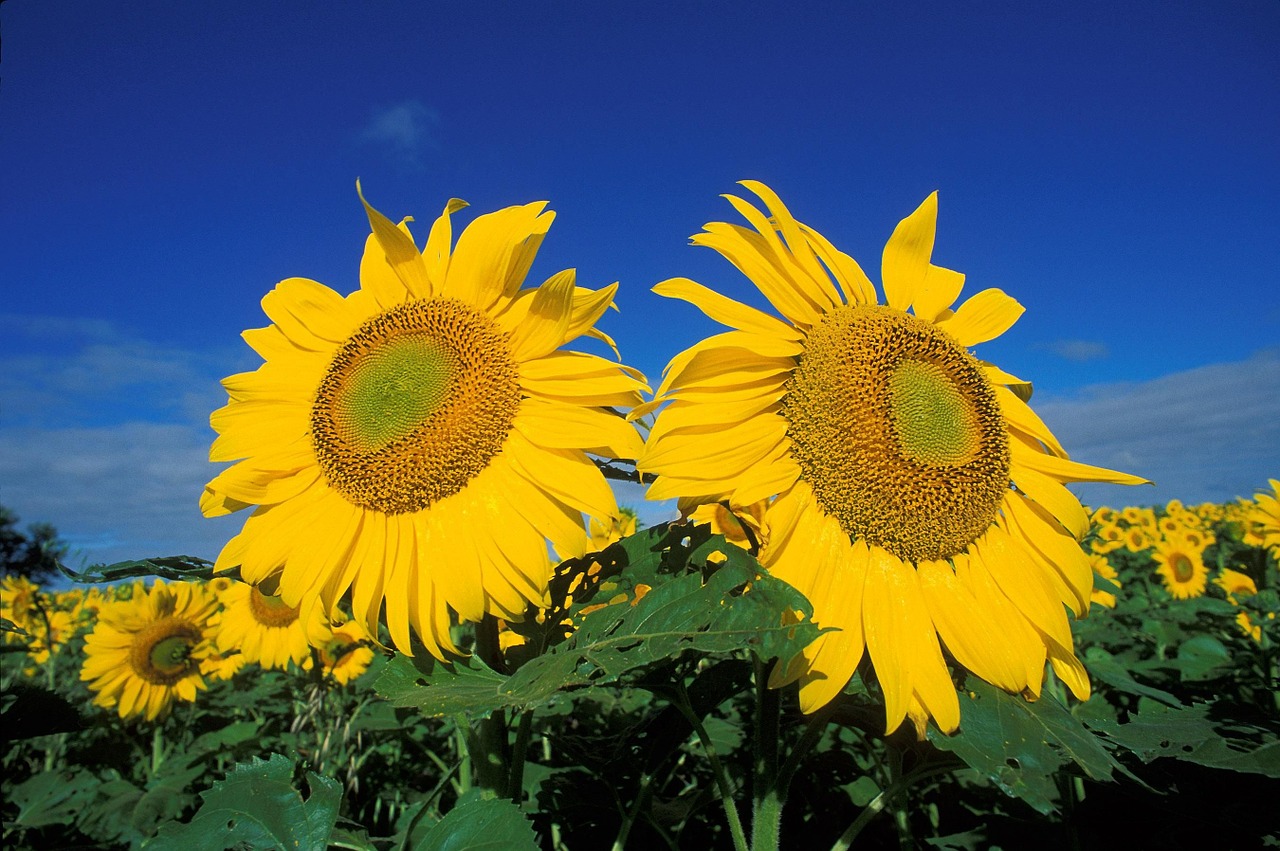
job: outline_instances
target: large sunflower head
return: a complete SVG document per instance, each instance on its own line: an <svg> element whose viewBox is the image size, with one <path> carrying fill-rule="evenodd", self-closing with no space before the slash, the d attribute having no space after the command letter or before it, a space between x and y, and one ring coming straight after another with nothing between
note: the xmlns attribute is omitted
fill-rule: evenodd
<svg viewBox="0 0 1280 851"><path fill-rule="evenodd" d="M638 413L660 410L638 467L657 476L648 496L745 506L772 497L762 523L769 531L760 561L810 598L818 624L831 627L789 669L775 672L773 685L799 680L802 708L812 712L842 691L866 650L885 696L888 730L910 715L920 732L930 714L948 732L959 724L959 705L942 649L975 674L1011 692L1039 693L1046 659L1078 696L1088 695L1088 678L1075 656L1065 610L1083 614L1091 602L1092 570L1079 544L1091 518L1063 483L1075 481L1141 482L1136 477L1075 463L1027 403L1030 385L975 356L971 348L1003 334L1022 313L1022 306L998 289L986 289L957 304L964 275L931 263L938 199L932 194L892 232L882 258L883 300L857 263L792 215L768 186L744 181L767 209L727 196L749 226L712 222L692 242L715 249L744 273L781 315L773 316L683 278L664 281L654 291L686 300L733 329L703 341L671 360L655 398Z"/></svg>
<svg viewBox="0 0 1280 851"><path fill-rule="evenodd" d="M285 605L304 609L318 597L329 613L348 590L355 613L375 635L383 607L395 646L409 652L411 628L435 656L455 649L450 639L451 612L473 622L488 613L518 618L529 602L544 604L551 567L547 541L562 558L582 555L589 546L583 514L604 519L617 513L613 493L587 453L632 460L643 448L637 431L611 409L635 405L645 384L640 373L603 358L560 348L583 334L613 343L593 325L612 303L617 284L595 291L577 287L572 269L555 275L538 287L523 288L524 278L553 219L544 202L507 208L475 219L453 242L452 215L466 205L454 199L432 226L423 248L416 247L406 220L396 225L365 203L372 229L360 266L360 289L345 296L306 278L285 279L262 302L272 325L243 334L265 361L257 370L225 379L230 402L213 414L212 461L237 461L208 484L200 505L208 517L257 506L217 559L218 570L239 565L244 580L256 584L279 572L279 594Z"/></svg>
<svg viewBox="0 0 1280 851"><path fill-rule="evenodd" d="M175 700L194 701L198 690L206 688L200 664L212 651L210 620L219 603L201 584L184 582L168 585L157 579L149 591L136 590L133 598L109 603L100 610L96 627L86 638L85 659L80 676L96 694L94 703L105 708L116 707L121 718L139 715L153 721Z"/></svg>

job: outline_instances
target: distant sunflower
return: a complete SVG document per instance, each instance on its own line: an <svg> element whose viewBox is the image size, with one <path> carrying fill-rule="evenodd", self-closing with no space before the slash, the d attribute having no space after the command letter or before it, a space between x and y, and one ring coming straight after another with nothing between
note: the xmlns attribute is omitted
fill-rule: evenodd
<svg viewBox="0 0 1280 851"><path fill-rule="evenodd" d="M636 458L643 446L636 430L608 407L631 408L646 385L638 372L593 355L559 349L584 334L610 342L593 324L613 302L617 284L595 291L575 287L573 270L558 273L537 288L520 288L553 217L543 202L508 208L474 219L451 250L451 214L466 205L454 199L435 222L423 250L416 248L405 220L398 227L365 203L372 229L360 268L361 288L345 298L317 281L286 279L262 300L272 326L244 332L245 339L266 361L257 370L224 379L230 402L210 418L218 435L209 454L213 461L241 460L209 482L200 505L208 517L259 505L217 559L217 570L239 565L244 579L256 583L280 571L279 594L289 606L304 607L319 597L329 613L349 588L355 615L375 633L384 602L390 636L398 649L409 653L411 626L434 656L456 650L450 637L451 612L475 622L488 613L518 618L528 602L544 604L551 567L547 540L563 558L581 556L588 547L584 515L604 518L617 513L613 493L587 452L623 459Z"/></svg>
<svg viewBox="0 0 1280 851"><path fill-rule="evenodd" d="M710 223L692 242L714 248L742 271L783 316L781 320L681 277L656 286L660 295L685 299L734 330L705 340L673 358L647 414L663 404L637 467L658 476L647 495L653 499L684 497L742 507L777 494L764 516L768 539L759 556L764 566L808 596L818 625L839 628L818 638L792 668L776 672L772 685L799 680L801 708L810 713L842 691L867 649L883 690L889 731L909 715L921 735L929 715L947 732L959 725L958 700L941 646L972 672L1009 692L1040 692L1046 658L1078 697L1089 695L1088 677L1075 655L1064 604L1079 615L1089 608L1093 574L1078 541L1089 528L1089 516L1063 483L1077 481L1142 482L1136 477L1070 461L1055 437L1024 402L1030 385L972 356L968 347L999 337L1023 312L1017 302L996 289L983 290L952 310L964 276L931 264L936 218L936 193L898 226L883 252L884 305L859 265L813 230L796 221L771 189L757 182L743 182L768 208L767 214L735 196L727 198L752 227Z"/></svg>
<svg viewBox="0 0 1280 851"><path fill-rule="evenodd" d="M216 641L219 650L225 654L238 650L244 662L257 664L264 668L285 670L290 662L300 666L309 655L308 630L310 622L325 620L318 606L310 605L304 618L299 607L289 606L281 597L263 592L259 586L233 582L221 595L224 608L218 619Z"/></svg>
<svg viewBox="0 0 1280 851"><path fill-rule="evenodd" d="M339 685L345 685L366 671L374 658L373 643L368 632L360 622L355 620L334 624L319 622L309 629L308 640L315 649L325 675L331 677Z"/></svg>
<svg viewBox="0 0 1280 851"><path fill-rule="evenodd" d="M1207 586L1208 570L1203 561L1201 548L1190 544L1184 537L1176 536L1156 542L1152 557L1158 566L1156 571L1161 578L1166 588L1175 599L1187 599L1203 595Z"/></svg>
<svg viewBox="0 0 1280 851"><path fill-rule="evenodd" d="M1256 526L1256 533L1261 539L1261 546L1280 558L1280 480L1270 478L1269 483L1272 492L1260 492L1255 495L1255 503L1248 511L1248 519Z"/></svg>
<svg viewBox="0 0 1280 851"><path fill-rule="evenodd" d="M1229 601L1234 604L1238 603L1240 598L1252 596L1257 593L1256 582L1247 574L1227 568L1223 568L1214 580L1214 584L1221 588Z"/></svg>
<svg viewBox="0 0 1280 851"><path fill-rule="evenodd" d="M211 650L209 621L218 604L201 584L180 582L169 585L158 579L148 592L135 587L134 598L105 604L99 613L97 625L85 640L85 659L80 676L96 694L93 703L106 708L116 707L121 719L139 714L151 721L163 713L174 700L194 701L198 690L206 688L201 672L201 662Z"/></svg>
<svg viewBox="0 0 1280 851"><path fill-rule="evenodd" d="M1118 577L1117 572L1105 555L1096 554L1089 556L1090 567L1095 574L1102 577L1118 587L1123 586ZM1091 594L1091 603L1105 608L1115 608L1117 600L1115 593L1108 591L1094 589Z"/></svg>

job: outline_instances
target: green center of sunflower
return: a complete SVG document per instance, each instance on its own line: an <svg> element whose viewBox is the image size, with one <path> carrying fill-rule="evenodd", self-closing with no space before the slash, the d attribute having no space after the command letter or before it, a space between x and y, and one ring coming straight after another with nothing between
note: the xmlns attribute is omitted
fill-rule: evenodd
<svg viewBox="0 0 1280 851"><path fill-rule="evenodd" d="M197 670L196 662L191 658L192 649L202 640L203 634L199 628L185 620L171 616L150 624L134 637L130 651L130 665L140 678L155 685L171 686Z"/></svg>
<svg viewBox="0 0 1280 851"><path fill-rule="evenodd" d="M811 330L800 361L789 382L781 413L788 421L793 454L821 509L838 520L848 535L880 546L907 562L944 559L964 551L991 524L1010 486L1010 456L1007 432L994 389L971 354L935 325L886 306L839 307Z"/></svg>
<svg viewBox="0 0 1280 851"><path fill-rule="evenodd" d="M455 298L418 300L384 311L366 322L338 348L320 383L311 415L312 441L317 460L330 485L352 503L388 514L418 511L460 490L496 456L510 431L520 399L517 368L511 354L507 334L486 314Z"/></svg>
<svg viewBox="0 0 1280 851"><path fill-rule="evenodd" d="M249 606L254 619L263 626L275 628L287 628L297 621L299 614L299 608L288 606L281 597L262 593L257 586L251 586L249 594Z"/></svg>
<svg viewBox="0 0 1280 851"><path fill-rule="evenodd" d="M1195 574L1194 566L1189 558L1184 553L1176 552L1169 556L1168 562L1172 573L1176 581L1180 583L1186 583L1191 581Z"/></svg>

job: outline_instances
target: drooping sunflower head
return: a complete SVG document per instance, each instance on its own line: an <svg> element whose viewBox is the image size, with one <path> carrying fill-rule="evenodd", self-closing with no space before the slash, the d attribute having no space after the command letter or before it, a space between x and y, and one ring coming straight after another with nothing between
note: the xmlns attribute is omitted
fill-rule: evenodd
<svg viewBox="0 0 1280 851"><path fill-rule="evenodd" d="M1038 693L1047 659L1078 696L1088 694L1088 680L1074 653L1064 606L1081 615L1090 605L1093 572L1079 544L1091 521L1064 481L1141 482L1136 477L1075 463L1028 404L1030 385L977 358L971 348L1004 334L1022 314L1022 306L998 289L985 289L956 305L965 277L932 262L938 198L932 194L893 231L882 256L883 301L860 266L813 229L796 220L773 191L756 181L743 182L767 208L727 195L749 226L712 222L692 242L715 249L746 275L781 315L777 318L683 278L660 283L656 293L684 299L735 330L709 338L673 358L654 399L635 413L659 412L638 467L657 476L648 494L653 500L680 496L684 504L726 502L733 511L768 499L761 563L808 596L819 624L837 628L822 635L790 669L775 673L774 685L800 680L802 708L811 712L838 694L867 650L885 696L889 730L909 714L920 731L931 714L945 731L958 724L958 704L942 649L974 673L1010 691Z"/></svg>
<svg viewBox="0 0 1280 851"><path fill-rule="evenodd" d="M217 569L239 566L244 579L254 584L279 574L278 594L286 608L305 610L318 598L328 613L348 593L356 617L375 635L383 612L395 646L409 652L411 628L435 656L454 650L449 631L453 618L520 617L529 603L544 603L551 570L548 542L560 557L580 556L588 548L587 521L617 515L612 492L588 454L633 460L643 446L636 430L616 412L639 403L644 376L602 357L561 348L582 335L613 342L593 326L612 303L617 284L595 291L577 287L572 269L555 275L539 286L524 288L525 276L554 216L538 202L477 217L454 241L452 216L466 205L454 198L433 225L423 249L416 246L406 220L397 225L365 203L371 229L360 268L360 289L344 297L318 282L297 278L282 281L262 302L272 325L243 335L265 361L259 369L224 380L230 401L210 419L218 433L210 460L236 462L207 485L201 507L210 517L257 505L242 531L222 550Z"/></svg>
<svg viewBox="0 0 1280 851"><path fill-rule="evenodd" d="M184 582L168 585L158 579L148 592L136 593L134 598L106 604L100 611L96 627L86 638L84 663L80 676L96 694L94 704L108 708L115 706L121 718L139 715L154 721L174 700L194 701L198 690L206 687L201 672L201 662L212 652L210 621L217 608L217 601L201 584Z"/></svg>

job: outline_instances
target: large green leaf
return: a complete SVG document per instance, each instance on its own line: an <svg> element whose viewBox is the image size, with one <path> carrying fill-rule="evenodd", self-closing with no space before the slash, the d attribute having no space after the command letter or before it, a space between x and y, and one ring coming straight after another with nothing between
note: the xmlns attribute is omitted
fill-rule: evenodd
<svg viewBox="0 0 1280 851"><path fill-rule="evenodd" d="M243 844L256 849L324 849L336 823L342 788L335 780L307 772L310 797L304 801L292 781L294 762L276 753L266 760L237 765L227 776L202 795L203 804L188 824L164 824L156 837L142 846L150 851L225 851Z"/></svg>
<svg viewBox="0 0 1280 851"><path fill-rule="evenodd" d="M507 799L464 799L411 846L413 851L537 851L539 846L530 823L518 807Z"/></svg>
<svg viewBox="0 0 1280 851"><path fill-rule="evenodd" d="M1033 702L1005 692L975 677L970 677L960 695L961 723L959 732L949 737L930 730L930 740L941 749L953 752L971 767L987 777L1006 793L1022 799L1044 815L1057 810L1057 771L1072 762L1088 776L1097 780L1109 780L1115 770L1123 770L1097 738L1058 701L1048 694Z"/></svg>
<svg viewBox="0 0 1280 851"><path fill-rule="evenodd" d="M1149 704L1123 724L1103 719L1090 719L1089 724L1117 744L1133 752L1144 762L1166 757L1208 766L1280 778L1280 736L1254 725L1237 728L1248 736L1229 735L1234 725L1215 722L1211 717L1211 705L1202 703L1175 709Z"/></svg>
<svg viewBox="0 0 1280 851"><path fill-rule="evenodd" d="M672 660L689 650L708 654L753 651L763 659L778 658L785 663L820 634L811 617L811 607L799 592L765 573L748 554L716 537L697 544L662 537L656 546L668 546L691 571L672 575L670 554L654 548L656 535L641 534L626 542L639 550L614 549L615 571L595 583L593 603L582 608L579 600L565 614L577 624L568 638L532 658L509 677L493 671L474 658L445 666L428 659L417 661L402 657L392 660L376 683L377 692L396 705L417 707L427 714L488 713L502 707L537 707L558 692L587 685L618 683L625 677L660 662ZM723 563L705 576L701 569L712 552L723 553ZM646 594L638 594L639 585L649 586ZM633 566L621 571L618 561ZM791 615L802 613L799 624Z"/></svg>

